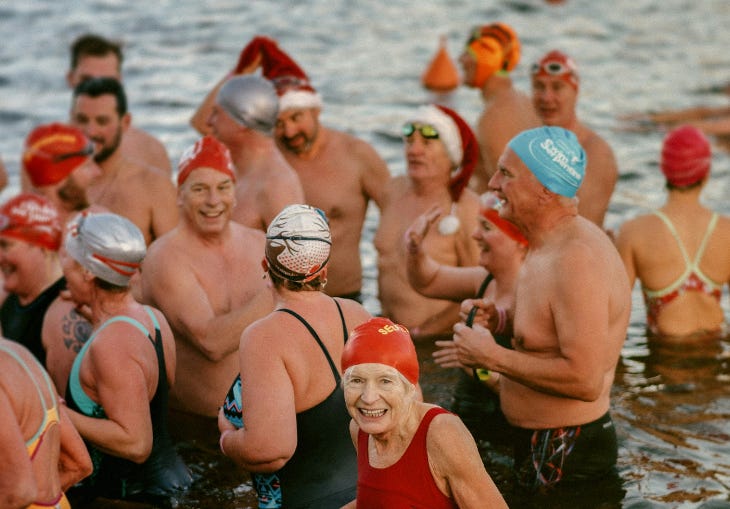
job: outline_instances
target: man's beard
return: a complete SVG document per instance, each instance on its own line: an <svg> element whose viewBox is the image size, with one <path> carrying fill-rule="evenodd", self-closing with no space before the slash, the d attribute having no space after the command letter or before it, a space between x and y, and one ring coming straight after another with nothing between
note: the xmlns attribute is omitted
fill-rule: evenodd
<svg viewBox="0 0 730 509"><path fill-rule="evenodd" d="M75 180L70 176L64 185L58 189L57 193L62 202L68 206L72 211L79 211L89 207L88 198L86 194L86 190L77 184Z"/></svg>
<svg viewBox="0 0 730 509"><path fill-rule="evenodd" d="M122 134L122 130L119 128L116 134L110 145L102 147L99 152L94 155L94 161L98 164L100 164L114 154L119 147L121 143Z"/></svg>
<svg viewBox="0 0 730 509"><path fill-rule="evenodd" d="M305 133L301 132L289 139L285 138L281 139L282 144L291 152L297 154L302 154L308 152L311 148L318 134L318 129L315 130L310 138ZM296 146L290 144L289 141L297 138L300 137L304 139L304 144Z"/></svg>

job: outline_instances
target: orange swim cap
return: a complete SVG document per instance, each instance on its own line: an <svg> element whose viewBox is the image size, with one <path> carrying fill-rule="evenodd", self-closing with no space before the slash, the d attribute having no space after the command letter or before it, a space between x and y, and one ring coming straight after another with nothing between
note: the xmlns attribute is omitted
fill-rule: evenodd
<svg viewBox="0 0 730 509"><path fill-rule="evenodd" d="M517 66L521 56L521 46L516 33L510 26L503 23L495 23L475 28L472 32L465 48L476 60L476 71L474 79L474 87L481 87L488 78L497 71L511 71Z"/></svg>

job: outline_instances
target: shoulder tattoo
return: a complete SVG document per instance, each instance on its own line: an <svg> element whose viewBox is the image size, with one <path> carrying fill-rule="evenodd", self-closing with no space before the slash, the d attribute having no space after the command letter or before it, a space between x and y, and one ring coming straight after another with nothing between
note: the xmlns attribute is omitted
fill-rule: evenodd
<svg viewBox="0 0 730 509"><path fill-rule="evenodd" d="M92 326L87 320L74 309L71 309L67 314L63 316L61 325L63 341L67 349L78 353L90 336L92 331Z"/></svg>

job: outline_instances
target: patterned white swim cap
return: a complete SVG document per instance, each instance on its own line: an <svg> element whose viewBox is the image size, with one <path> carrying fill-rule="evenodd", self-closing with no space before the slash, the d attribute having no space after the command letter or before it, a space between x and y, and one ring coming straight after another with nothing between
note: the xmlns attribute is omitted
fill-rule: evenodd
<svg viewBox="0 0 730 509"><path fill-rule="evenodd" d="M98 278L115 285L124 287L128 286L131 278L137 271L146 253L146 244L143 234L136 225L124 217L111 213L82 213L77 216L69 226L64 245L69 255Z"/></svg>
<svg viewBox="0 0 730 509"><path fill-rule="evenodd" d="M269 226L266 235L266 244L265 255L271 271L284 279L295 282L308 282L315 278L320 271L325 267L329 260L331 247L331 235L327 219L323 211L312 206L300 204L294 204L286 207L276 216Z"/></svg>

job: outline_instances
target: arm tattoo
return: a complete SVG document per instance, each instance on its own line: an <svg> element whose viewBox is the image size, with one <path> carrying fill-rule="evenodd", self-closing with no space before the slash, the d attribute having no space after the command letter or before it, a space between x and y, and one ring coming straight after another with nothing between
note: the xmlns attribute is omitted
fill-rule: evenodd
<svg viewBox="0 0 730 509"><path fill-rule="evenodd" d="M67 314L63 316L61 324L63 341L67 349L72 350L77 354L91 335L92 329L91 324L81 315L75 309L71 309Z"/></svg>

